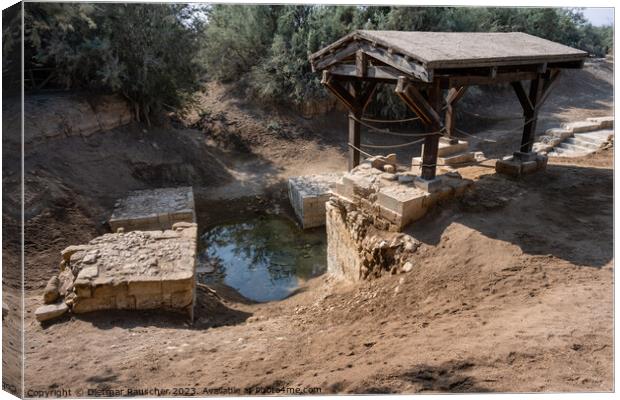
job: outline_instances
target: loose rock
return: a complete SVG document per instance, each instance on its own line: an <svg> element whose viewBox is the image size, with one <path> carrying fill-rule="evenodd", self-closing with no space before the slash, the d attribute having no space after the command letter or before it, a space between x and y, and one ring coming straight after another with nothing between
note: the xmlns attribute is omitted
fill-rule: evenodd
<svg viewBox="0 0 620 400"><path fill-rule="evenodd" d="M57 276L53 276L48 282L44 290L43 300L45 304L49 304L53 303L60 297L59 288L59 279Z"/></svg>
<svg viewBox="0 0 620 400"><path fill-rule="evenodd" d="M411 262L407 262L403 265L402 270L404 272L409 272L413 270L413 264Z"/></svg>
<svg viewBox="0 0 620 400"><path fill-rule="evenodd" d="M66 296L73 288L73 284L75 277L70 268L66 268L60 273L59 278L59 294L62 296Z"/></svg>
<svg viewBox="0 0 620 400"><path fill-rule="evenodd" d="M50 304L39 307L35 312L35 316L37 320L41 322L57 318L65 314L68 310L68 306L63 302L55 304Z"/></svg>

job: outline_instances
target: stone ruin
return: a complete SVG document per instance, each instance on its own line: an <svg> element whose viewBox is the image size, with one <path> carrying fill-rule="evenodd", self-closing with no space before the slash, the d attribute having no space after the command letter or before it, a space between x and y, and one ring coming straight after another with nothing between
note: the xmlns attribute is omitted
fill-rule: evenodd
<svg viewBox="0 0 620 400"><path fill-rule="evenodd" d="M326 205L326 224L328 248L328 272L353 280L367 279L384 273L409 272L413 266L408 258L420 245L415 239L401 232L409 224L423 217L430 208L439 201L462 195L471 184L471 180L464 179L456 172L441 175L431 181L422 180L410 170L397 167L395 155L371 157L343 176L340 182L334 185L332 196Z"/></svg>
<svg viewBox="0 0 620 400"><path fill-rule="evenodd" d="M329 199L331 195L331 190L334 185L343 175L343 173L326 173L327 174L301 176L289 178L288 183L288 189L289 199L296 215L303 229L313 228L325 225L325 204Z"/></svg>
<svg viewBox="0 0 620 400"><path fill-rule="evenodd" d="M459 167L477 160L484 157L483 152L474 152L469 150L469 142L461 139L441 137L438 144L437 157L437 165L436 169L438 173L455 171ZM412 172L417 175L421 175L422 156L412 158ZM422 155L424 151L424 144L421 150Z"/></svg>
<svg viewBox="0 0 620 400"><path fill-rule="evenodd" d="M111 233L96 237L87 244L70 246L61 252L60 274L51 278L44 292L45 305L36 310L35 315L38 320L42 321L55 318L69 311L76 314L109 309L132 310L167 309L186 313L192 320L195 297L195 263L197 247L197 227L196 223L178 222L173 225L171 230L157 231L139 231Z"/></svg>
<svg viewBox="0 0 620 400"><path fill-rule="evenodd" d="M197 238L193 191L191 187L177 187L132 192L128 197L117 202L109 224L114 233L107 234L92 239L88 244L69 246L61 252L60 274L51 278L44 291L44 305L35 311L35 316L40 322L59 317L69 311L75 314L111 309L128 310L168 309L186 313L193 321L193 310L195 301Z"/></svg>
<svg viewBox="0 0 620 400"><path fill-rule="evenodd" d="M176 222L192 222L196 221L194 199L192 187L178 187L176 188L163 188L147 190L134 191L127 197L118 201L115 205L113 213L109 221L110 228L114 233L121 227L124 231L137 230L145 231L171 229Z"/></svg>

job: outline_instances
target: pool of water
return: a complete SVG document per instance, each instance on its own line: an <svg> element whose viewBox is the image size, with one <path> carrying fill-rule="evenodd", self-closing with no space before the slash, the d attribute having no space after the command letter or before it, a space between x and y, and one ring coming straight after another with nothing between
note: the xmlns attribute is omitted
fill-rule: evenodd
<svg viewBox="0 0 620 400"><path fill-rule="evenodd" d="M264 215L240 222L219 225L205 232L201 235L197 271L199 281L205 283L219 282L235 288L245 297L260 302L284 299L299 287L300 282L322 274L326 268L326 237L324 229L302 230L287 218L275 215Z"/></svg>

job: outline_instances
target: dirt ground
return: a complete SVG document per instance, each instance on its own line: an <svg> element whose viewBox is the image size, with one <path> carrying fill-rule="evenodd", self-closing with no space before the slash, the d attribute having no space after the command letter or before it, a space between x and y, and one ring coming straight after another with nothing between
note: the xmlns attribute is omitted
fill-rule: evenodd
<svg viewBox="0 0 620 400"><path fill-rule="evenodd" d="M115 199L132 189L183 184L194 185L200 228L216 222L227 213L244 214L272 210L290 214L284 182L287 176L345 169L346 163L346 118L342 112L308 120L290 113L269 113L240 101L218 85L211 85L202 100L202 110L183 122L192 127L145 128L136 124L95 135L90 140L54 141L32 148L27 159L27 184L25 343L26 396L42 396L51 390L69 389L76 395L127 394L127 388L169 390L149 394L225 394L248 388L299 388L309 393L349 393L603 391L613 391L613 148L580 159L550 159L547 172L515 181L495 174L491 162L460 169L461 174L476 181L474 190L461 200L440 205L408 231L423 243L412 272L356 284L341 282L325 275L307 282L294 295L282 301L258 304L245 300L228 287L199 285L195 324L189 325L182 316L159 312L112 312L70 317L42 327L34 318L46 280L58 269L59 251L69 245L84 242L106 231L105 219ZM592 67L576 77L568 77L543 112L543 128L587 116L611 114L611 85ZM493 142L472 139L473 145L492 158L517 149L520 133L505 133L519 122L478 122L459 125ZM505 109L515 110L512 98L483 111L491 116ZM366 131L363 138L371 143L390 143L394 141ZM415 148L398 151L402 163L420 150ZM463 108L474 109L476 93L465 96ZM14 309L2 324L17 324L18 312ZM572 82L577 90L589 92L575 105ZM3 242L3 251L14 252L19 242ZM502 99L506 92L488 94Z"/></svg>

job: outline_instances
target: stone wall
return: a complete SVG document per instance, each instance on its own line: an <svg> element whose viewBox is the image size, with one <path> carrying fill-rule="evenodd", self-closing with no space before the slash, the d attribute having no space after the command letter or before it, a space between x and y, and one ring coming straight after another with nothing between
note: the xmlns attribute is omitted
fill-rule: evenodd
<svg viewBox="0 0 620 400"><path fill-rule="evenodd" d="M121 97L114 95L92 95L66 94L55 94L27 95L24 100L24 140L26 144L35 143L51 139L75 136L87 137L97 132L109 130L127 124L132 121L132 115L128 103Z"/></svg>
<svg viewBox="0 0 620 400"><path fill-rule="evenodd" d="M353 204L334 196L326 205L327 212L326 217L327 241L327 263L328 273L338 277L354 281L375 278L387 273L392 274L411 271L414 264L412 256L421 244L410 236L403 233L390 232L383 230L384 224L379 218L373 218Z"/></svg>
<svg viewBox="0 0 620 400"><path fill-rule="evenodd" d="M192 320L195 300L195 263L197 248L197 224L181 222L173 225L173 230L119 233L106 234L91 240L88 244L71 246L62 251L61 271L58 277L53 277L46 288L43 301L48 305L39 308L34 314L41 321L57 317L67 311L78 314L102 310L132 310L167 309L187 313Z"/></svg>
<svg viewBox="0 0 620 400"><path fill-rule="evenodd" d="M472 183L455 172L439 176L433 181L421 180L410 171L398 169L394 155L372 157L342 177L341 181L335 184L333 191L334 195L326 205L326 216L328 272L334 275L352 280L367 279L380 276L385 273L409 272L413 267L413 262L408 257L417 250L419 243L413 238L401 232L406 226L423 217L432 206L440 201L461 196Z"/></svg>
<svg viewBox="0 0 620 400"><path fill-rule="evenodd" d="M302 228L306 229L325 225L325 203L330 199L332 186L342 177L343 173L329 173L325 174L301 176L288 178L288 189L289 199L296 215L300 222Z"/></svg>

